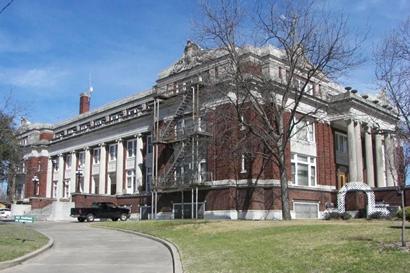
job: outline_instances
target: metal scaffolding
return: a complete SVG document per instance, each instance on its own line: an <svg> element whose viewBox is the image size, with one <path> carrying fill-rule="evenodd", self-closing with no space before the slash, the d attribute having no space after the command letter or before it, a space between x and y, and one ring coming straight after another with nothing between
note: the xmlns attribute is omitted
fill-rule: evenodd
<svg viewBox="0 0 410 273"><path fill-rule="evenodd" d="M156 220L157 214L158 192L181 192L182 208L182 218L184 209L183 192L190 189L192 194L191 199L191 218L197 218L198 214L193 212L194 206L194 193L196 194L195 201L195 205L196 213L198 210L198 186L212 178L206 167L207 142L211 134L207 131L204 110L201 106L200 95L200 90L204 87L201 77L196 77L181 83L174 83L170 89L169 85L155 90L156 94L154 101L153 150L153 190L152 199L153 203L152 214ZM169 109L176 109L171 116L165 118L161 115L161 111L169 111Z"/></svg>

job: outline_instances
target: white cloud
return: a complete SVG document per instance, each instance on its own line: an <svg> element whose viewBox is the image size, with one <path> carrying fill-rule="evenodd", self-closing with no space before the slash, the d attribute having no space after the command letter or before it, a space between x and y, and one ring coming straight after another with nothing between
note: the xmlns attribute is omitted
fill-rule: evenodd
<svg viewBox="0 0 410 273"><path fill-rule="evenodd" d="M12 69L2 68L0 74L0 81L5 84L17 87L27 88L47 88L57 86L66 77L68 73L64 71L59 70L55 68L41 68L19 69Z"/></svg>

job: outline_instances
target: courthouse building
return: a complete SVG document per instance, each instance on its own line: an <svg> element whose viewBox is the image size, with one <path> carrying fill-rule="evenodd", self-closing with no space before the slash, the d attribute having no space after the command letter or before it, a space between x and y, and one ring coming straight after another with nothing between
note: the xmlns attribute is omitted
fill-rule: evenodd
<svg viewBox="0 0 410 273"><path fill-rule="evenodd" d="M68 120L54 124L32 124L24 119L18 134L24 151L24 162L16 179L16 198L31 206L31 212L68 213L68 208L75 206L90 206L93 202L108 201L130 206L135 217L166 219L199 217L229 219L281 219L280 185L276 165L262 163L262 159L252 154L253 148L241 151L234 142L243 129L240 124L230 123L232 132L228 141L222 141L221 128L217 117L229 108L222 100L206 95L210 87L205 82L223 80L222 68L226 62L226 56L218 50L203 50L193 43L188 42L183 55L179 61L161 73L153 88L96 109L90 109L91 89L80 95L79 114ZM291 212L294 218L320 218L331 204L337 205L337 192L350 182L359 182L371 188L375 195L375 203L396 206L400 203L396 192L397 180L393 155L398 145L390 134L397 121L396 115L382 94L373 98L339 86L329 81L317 83L313 80L298 110L303 113L319 103L325 107L299 126L299 131L292 139L288 149L287 166ZM286 69L281 62L280 51L272 47L256 48L249 47L242 50L243 57L256 60L262 73L280 82ZM347 196L346 210L356 210L362 208L367 199L360 195Z"/></svg>

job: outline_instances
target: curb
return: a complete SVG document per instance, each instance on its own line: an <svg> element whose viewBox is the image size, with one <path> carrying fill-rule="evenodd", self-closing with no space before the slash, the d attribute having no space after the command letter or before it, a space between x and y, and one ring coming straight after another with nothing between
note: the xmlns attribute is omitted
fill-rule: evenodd
<svg viewBox="0 0 410 273"><path fill-rule="evenodd" d="M37 230L35 230L48 238L48 243L42 247L34 251L17 258L13 259L14 260L0 262L0 271L20 264L27 260L28 260L37 256L50 248L54 245L54 239L49 236L46 234Z"/></svg>
<svg viewBox="0 0 410 273"><path fill-rule="evenodd" d="M181 260L178 248L171 242L148 234L146 234L139 232L130 230L113 228L107 227L97 227L99 228L103 228L108 229L115 230L136 235L150 239L158 242L162 244L170 251L173 265L173 273L183 273L183 269Z"/></svg>

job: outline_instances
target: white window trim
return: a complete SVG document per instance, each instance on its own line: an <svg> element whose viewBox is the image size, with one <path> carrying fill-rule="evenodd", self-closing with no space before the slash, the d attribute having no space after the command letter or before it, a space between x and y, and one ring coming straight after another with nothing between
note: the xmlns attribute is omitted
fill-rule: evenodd
<svg viewBox="0 0 410 273"><path fill-rule="evenodd" d="M136 173L135 169L131 169L126 171L126 175L127 189L132 189L134 193L134 191L137 189L133 189L133 186L136 185ZM129 185L128 183L128 179L130 178L131 183Z"/></svg>
<svg viewBox="0 0 410 273"><path fill-rule="evenodd" d="M127 144L126 148L127 158L134 158L136 157L137 149L137 139L129 139L131 140L127 140ZM129 151L129 143L132 143L132 153L130 156Z"/></svg>
<svg viewBox="0 0 410 273"><path fill-rule="evenodd" d="M293 164L295 164L295 168L294 181L292 179L292 184L296 186L315 187L319 186L318 185L317 180L317 162L316 157L315 157L308 155L296 154L296 153L292 155L291 162ZM308 185L302 185L298 183L298 164L308 165ZM315 168L314 185L312 185L311 180L311 167L314 166ZM301 161L298 160L298 155L305 156L307 157L307 162ZM312 158L314 159L314 163L310 163Z"/></svg>

